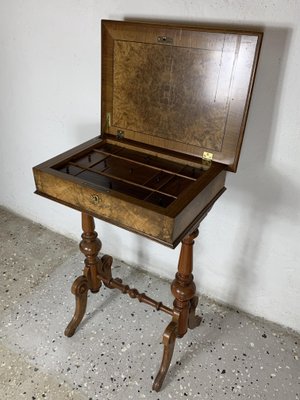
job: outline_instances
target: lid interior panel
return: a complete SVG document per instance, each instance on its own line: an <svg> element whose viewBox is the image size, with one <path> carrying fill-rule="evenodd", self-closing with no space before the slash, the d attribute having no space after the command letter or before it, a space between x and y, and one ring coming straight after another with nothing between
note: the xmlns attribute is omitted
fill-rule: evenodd
<svg viewBox="0 0 300 400"><path fill-rule="evenodd" d="M232 170L236 169L242 140L261 38L261 33L208 29L113 21L103 21L102 30L102 129L104 133L117 135L121 131L125 138L167 149L201 157L204 151L212 152L214 160L228 165Z"/></svg>

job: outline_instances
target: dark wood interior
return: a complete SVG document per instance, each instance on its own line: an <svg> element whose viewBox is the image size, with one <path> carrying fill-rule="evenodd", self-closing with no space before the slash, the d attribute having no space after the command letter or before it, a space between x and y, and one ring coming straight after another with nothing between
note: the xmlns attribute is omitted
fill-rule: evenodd
<svg viewBox="0 0 300 400"><path fill-rule="evenodd" d="M95 184L102 188L128 195L140 200L151 203L164 208L168 206L175 200L193 183L205 172L199 164L198 168L164 159L158 156L153 156L134 150L129 149L113 144L106 143L101 146L89 150L86 154L79 157L76 155L65 164L55 167L58 171L71 175Z"/></svg>

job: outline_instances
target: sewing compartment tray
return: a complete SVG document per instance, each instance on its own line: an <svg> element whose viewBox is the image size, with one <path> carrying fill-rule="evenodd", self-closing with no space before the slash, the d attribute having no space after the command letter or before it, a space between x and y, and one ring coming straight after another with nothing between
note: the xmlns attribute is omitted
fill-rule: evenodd
<svg viewBox="0 0 300 400"><path fill-rule="evenodd" d="M210 167L195 158L176 154L172 152L160 152L152 146L141 146L126 140L121 143L113 138L104 140L97 138L48 161L34 168L35 180L38 194L45 196L79 210L87 212L99 218L140 234L147 236L168 246L175 247L187 231L201 216L202 211L209 205L211 201L222 193L224 185L225 175L224 166L215 162Z"/></svg>

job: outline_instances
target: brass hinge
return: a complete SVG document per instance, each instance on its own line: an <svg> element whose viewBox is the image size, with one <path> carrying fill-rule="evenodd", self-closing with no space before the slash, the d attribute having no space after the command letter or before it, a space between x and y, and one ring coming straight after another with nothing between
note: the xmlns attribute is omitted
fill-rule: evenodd
<svg viewBox="0 0 300 400"><path fill-rule="evenodd" d="M213 157L213 153L212 153L205 151L204 151L202 155L202 159L205 165L210 165L212 162Z"/></svg>
<svg viewBox="0 0 300 400"><path fill-rule="evenodd" d="M100 133L100 138L104 136L105 133L108 133L109 129L111 125L111 113L109 112L106 113L105 123L103 128L103 132Z"/></svg>

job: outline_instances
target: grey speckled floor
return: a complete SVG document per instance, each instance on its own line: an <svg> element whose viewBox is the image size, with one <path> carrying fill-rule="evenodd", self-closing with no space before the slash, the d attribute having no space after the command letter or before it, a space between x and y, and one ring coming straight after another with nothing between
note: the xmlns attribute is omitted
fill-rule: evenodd
<svg viewBox="0 0 300 400"><path fill-rule="evenodd" d="M104 288L98 294L89 296L88 313L77 333L71 338L64 337L63 332L72 315L74 299L69 290L74 279L81 271L83 258L74 242L70 241L26 220L0 209L1 274L0 299L0 400L28 399L77 400L106 399L110 400L137 399L161 400L168 399L275 399L294 400L300 397L299 337L271 324L253 319L244 314L221 306L205 298L200 298L199 311L204 317L202 325L177 342L170 370L161 393L156 393L151 390L152 381L160 362L162 350L161 337L170 317L117 292ZM169 288L169 283L122 264L114 267L114 275L118 275L129 283L170 305L172 301Z"/></svg>

